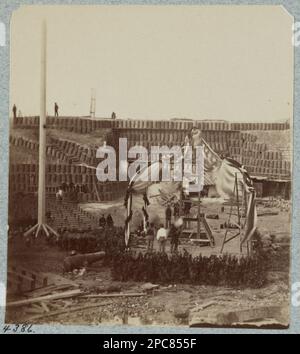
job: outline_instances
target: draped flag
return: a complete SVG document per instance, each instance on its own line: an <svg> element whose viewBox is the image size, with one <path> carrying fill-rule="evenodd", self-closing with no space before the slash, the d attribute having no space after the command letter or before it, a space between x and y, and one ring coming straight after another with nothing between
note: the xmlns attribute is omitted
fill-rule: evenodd
<svg viewBox="0 0 300 354"><path fill-rule="evenodd" d="M243 242L249 241L253 235L256 228L257 216L255 202L255 195L251 179L243 165L230 158L226 158L222 159L209 145L201 136L201 133L194 134L194 140L200 141L204 148L204 173L208 175L215 185L216 190L219 195L224 198L232 198L236 197L235 184L237 178L238 195L242 198L249 195L247 207L246 223L247 227ZM143 212L144 218L146 221L146 208L148 204L150 196L145 193L152 185L157 187L159 197L167 196L170 197L180 190L180 187L184 187L182 182L155 182L151 181L151 170L154 174L161 173L162 167L162 162L156 161L136 172L131 179L125 197L125 205L127 209L127 219L125 235L126 246L129 239L130 228L129 227L130 216L132 216L132 194L143 194L145 205ZM184 157L186 150L186 145L182 149Z"/></svg>
<svg viewBox="0 0 300 354"><path fill-rule="evenodd" d="M149 186L153 183L151 180L151 171L155 174L160 172L162 167L160 161L156 161L152 163L151 163L147 166L143 168L139 171L135 173L135 174L131 179L129 185L129 189L131 193L135 193L144 194Z"/></svg>
<svg viewBox="0 0 300 354"><path fill-rule="evenodd" d="M157 161L151 164L150 164L134 174L129 183L126 193L124 203L126 207L127 211L127 216L125 224L125 243L127 247L130 235L130 221L132 217L132 194L135 193L139 194L143 194L145 206L147 200L149 203L146 192L148 187L152 184L150 176L152 168L156 172L161 170L161 162ZM143 211L144 219L145 221L145 214Z"/></svg>
<svg viewBox="0 0 300 354"><path fill-rule="evenodd" d="M202 138L203 143L204 147L204 152L205 156L204 163L205 173L207 173L215 184L216 190L219 195L224 198L232 198L234 195L235 178L237 178L238 184L238 188L239 196L242 197L243 192L249 193L253 188L251 179L249 175L243 165L236 161L230 158L226 158L222 159L214 152L204 139Z"/></svg>
<svg viewBox="0 0 300 354"><path fill-rule="evenodd" d="M209 146L202 138L204 144L205 160L204 164L205 166L205 172L209 174L215 185L217 193L222 197L227 198L234 198L236 191L240 199L245 198L247 201L247 210L245 224L246 226L244 235L241 241L241 245L246 242L251 240L257 226L257 215L255 195L255 191L250 177L244 166L233 159L229 158L221 159ZM237 179L237 184L238 192L234 189L236 177Z"/></svg>
<svg viewBox="0 0 300 354"><path fill-rule="evenodd" d="M148 188L154 184L158 185L159 193L163 195L172 193L178 190L182 182L170 181L161 181L163 182L155 181L151 181L151 172L155 175L161 173L162 167L162 162L158 161L155 161L134 174L130 181L126 194L128 199L128 194L142 194L145 205L149 204L149 197L152 197L147 194Z"/></svg>
<svg viewBox="0 0 300 354"><path fill-rule="evenodd" d="M149 216L147 211L145 207L142 208L143 218L143 230L146 231L147 227L148 219L149 221Z"/></svg>
<svg viewBox="0 0 300 354"><path fill-rule="evenodd" d="M133 213L132 210L132 195L129 195L126 202L127 216L125 222L125 244L127 248L129 240L130 234L130 222L132 218Z"/></svg>
<svg viewBox="0 0 300 354"><path fill-rule="evenodd" d="M230 159L224 158L221 163L219 167L211 172L211 177L215 185L217 192L221 197L226 198L230 198L234 197L234 192L235 178L237 178L238 192L239 197L242 198L244 193L242 192L249 193L253 187L249 176L247 172L243 166L239 166L237 162Z"/></svg>
<svg viewBox="0 0 300 354"><path fill-rule="evenodd" d="M204 149L205 153L205 165L207 173L209 173L214 183L218 194L222 197L226 197L233 198L236 191L240 199L245 197L247 201L247 210L245 224L246 225L245 232L241 241L241 246L246 242L250 241L257 227L257 215L255 193L250 176L243 165L230 158L220 159L216 153L210 148L206 142L203 142L206 144ZM235 178L237 178L237 185L238 191L234 190L235 182Z"/></svg>
<svg viewBox="0 0 300 354"><path fill-rule="evenodd" d="M166 195L172 195L179 191L180 186L180 182L155 182L151 181L151 172L155 174L160 174L162 167L162 163L159 161L155 161L134 174L130 181L128 188L126 192L124 203L127 209L127 219L132 213L132 195L135 194L143 195L144 207L142 210L143 214L144 223L144 227L149 218L146 208L150 203L148 198L153 197L148 195L147 194L148 188L152 186L156 186L154 198L160 198L164 199ZM125 243L127 247L130 234L130 227L129 222L125 224Z"/></svg>
<svg viewBox="0 0 300 354"><path fill-rule="evenodd" d="M147 211L147 207L151 204L150 203L147 196L147 192L146 191L143 195L143 197L144 205L142 209L143 217L143 228L145 232L147 228L147 224L149 220L149 215Z"/></svg>
<svg viewBox="0 0 300 354"><path fill-rule="evenodd" d="M150 202L147 196L147 195L146 191L143 196L143 197L145 208L150 205Z"/></svg>

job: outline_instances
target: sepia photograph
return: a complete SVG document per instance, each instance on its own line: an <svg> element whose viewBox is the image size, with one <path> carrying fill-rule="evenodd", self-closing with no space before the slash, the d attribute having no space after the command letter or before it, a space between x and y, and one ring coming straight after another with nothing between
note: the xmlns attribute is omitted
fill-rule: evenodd
<svg viewBox="0 0 300 354"><path fill-rule="evenodd" d="M6 323L61 325L109 326L197 328L238 328L287 329L290 323L290 272L291 250L294 69L294 48L291 40L293 19L283 6L263 5L191 5L140 6L134 5L28 5L17 8L12 15L10 25L9 155Z"/></svg>

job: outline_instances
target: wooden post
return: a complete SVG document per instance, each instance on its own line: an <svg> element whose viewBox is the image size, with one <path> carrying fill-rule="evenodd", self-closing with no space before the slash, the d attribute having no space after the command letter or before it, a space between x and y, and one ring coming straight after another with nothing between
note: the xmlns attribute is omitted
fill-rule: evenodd
<svg viewBox="0 0 300 354"><path fill-rule="evenodd" d="M232 214L234 203L234 201L231 202L231 203L229 215L228 220L228 225L227 225L224 237L221 248L220 253L222 253L225 245L226 243L240 235L240 228L237 234L231 237L227 240L227 235L229 230L230 222ZM235 173L235 181L233 190L233 194L237 193L236 194L237 212L238 218L238 224L240 227L240 216L239 203L238 188L237 177L237 173ZM241 245L240 247L240 251L242 251L241 249Z"/></svg>
<svg viewBox="0 0 300 354"><path fill-rule="evenodd" d="M201 212L200 205L201 200L200 195L200 190L198 193L198 208L197 223L197 233L199 238L201 238L201 223L200 210Z"/></svg>
<svg viewBox="0 0 300 354"><path fill-rule="evenodd" d="M240 225L240 214L239 201L239 197L238 192L239 194L238 185L237 173L235 173L235 189L236 195L237 211L238 221L238 225Z"/></svg>
<svg viewBox="0 0 300 354"><path fill-rule="evenodd" d="M100 202L101 200L100 198L98 189L96 181L96 177L94 174L93 181L93 186L97 197L97 201Z"/></svg>
<svg viewBox="0 0 300 354"><path fill-rule="evenodd" d="M181 186L180 192L179 207L179 215L181 218L182 214L182 205L183 201L181 200L183 200L182 196L183 190Z"/></svg>

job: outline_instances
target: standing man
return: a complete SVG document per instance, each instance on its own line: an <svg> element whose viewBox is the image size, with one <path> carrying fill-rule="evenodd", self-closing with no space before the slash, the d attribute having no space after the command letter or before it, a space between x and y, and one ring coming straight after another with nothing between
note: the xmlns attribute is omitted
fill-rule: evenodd
<svg viewBox="0 0 300 354"><path fill-rule="evenodd" d="M180 206L178 201L176 201L174 205L173 212L174 218L177 219L180 215Z"/></svg>
<svg viewBox="0 0 300 354"><path fill-rule="evenodd" d="M14 104L12 109L13 113L13 118L15 119L17 116L17 108L15 104Z"/></svg>
<svg viewBox="0 0 300 354"><path fill-rule="evenodd" d="M149 228L149 225L147 225L146 233L147 241L147 251L151 251L153 250L153 246L155 234L154 225L155 224L151 223Z"/></svg>
<svg viewBox="0 0 300 354"><path fill-rule="evenodd" d="M168 229L171 225L172 211L170 206L168 203L168 205L165 212L166 222L166 228Z"/></svg>
<svg viewBox="0 0 300 354"><path fill-rule="evenodd" d="M55 117L58 117L58 111L59 107L57 103L55 101L54 109L55 113Z"/></svg>
<svg viewBox="0 0 300 354"><path fill-rule="evenodd" d="M59 203L62 203L63 199L63 191L61 186L60 186L57 193L56 194L56 198Z"/></svg>
<svg viewBox="0 0 300 354"><path fill-rule="evenodd" d="M107 218L106 219L106 225L110 228L114 226L114 222L112 217L111 214L108 214Z"/></svg>
<svg viewBox="0 0 300 354"><path fill-rule="evenodd" d="M172 224L170 229L171 247L171 253L175 253L178 251L179 237L181 232L181 228L179 225L177 228L176 223L174 224Z"/></svg>
<svg viewBox="0 0 300 354"><path fill-rule="evenodd" d="M188 216L190 214L190 210L192 206L192 202L191 202L190 198L186 199L185 198L184 205L184 212L185 216Z"/></svg>
<svg viewBox="0 0 300 354"><path fill-rule="evenodd" d="M165 252L166 243L167 239L167 231L164 227L163 224L161 224L159 229L158 229L156 237L158 242L159 242L159 252Z"/></svg>

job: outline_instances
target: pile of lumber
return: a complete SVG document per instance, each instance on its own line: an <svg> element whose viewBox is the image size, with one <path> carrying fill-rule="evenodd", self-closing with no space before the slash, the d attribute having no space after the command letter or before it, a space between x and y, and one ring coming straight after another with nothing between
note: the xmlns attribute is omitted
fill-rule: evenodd
<svg viewBox="0 0 300 354"><path fill-rule="evenodd" d="M23 267L9 266L7 276L7 284L8 294L18 294L23 293L27 291L32 291L36 289L42 288L52 284L50 279L43 273L38 272L29 270Z"/></svg>
<svg viewBox="0 0 300 354"><path fill-rule="evenodd" d="M56 274L44 273L43 275L48 280L49 284L39 288L31 289L19 295L17 300L8 301L6 305L8 312L12 312L22 310L25 314L25 319L24 323L47 322L48 319L68 313L74 313L78 311L83 311L98 307L102 307L112 303L113 299L118 298L137 297L146 296L148 292L135 292L123 293L119 291L112 293L97 294L81 289L78 283ZM86 302L91 299L90 303Z"/></svg>

